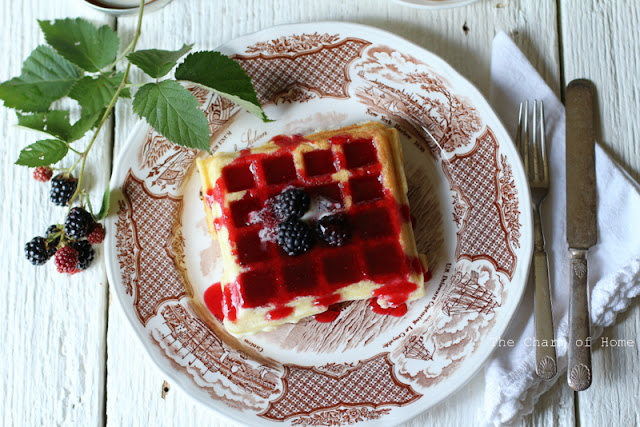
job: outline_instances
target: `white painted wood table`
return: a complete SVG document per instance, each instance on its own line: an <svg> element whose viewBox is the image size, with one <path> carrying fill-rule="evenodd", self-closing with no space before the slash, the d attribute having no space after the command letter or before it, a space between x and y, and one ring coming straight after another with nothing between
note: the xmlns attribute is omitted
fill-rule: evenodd
<svg viewBox="0 0 640 427"><path fill-rule="evenodd" d="M98 261L86 272L69 277L57 274L51 264L35 269L24 259L23 244L44 231L50 223L61 221L62 210L48 203L48 187L32 180L28 169L13 165L21 148L34 141L31 133L14 127L15 116L4 107L0 111L0 157L2 161L0 185L2 208L0 263L0 344L0 425L108 425L112 426L147 425L234 425L165 383L162 373L153 366L111 294L102 262L102 248L98 249ZM488 95L491 41L498 30L507 31L556 93L562 97L564 84L576 77L592 78L598 88L600 120L599 139L636 179L640 176L640 126L638 112L640 64L640 6L634 1L568 0L481 0L467 7L437 11L417 10L385 0L326 0L319 2L284 0L175 0L166 7L145 17L139 48L177 49L184 43L195 43L195 49L211 49L233 38L278 24L335 20L357 22L391 31L441 56ZM524 425L640 425L640 351L639 347L595 348L593 386L586 392L574 394L562 379L542 398L533 414L521 420ZM113 18L85 6L80 0L69 1L27 0L17 1L1 0L0 5L0 50L3 56L0 75L2 81L19 74L22 61L43 39L36 20L80 16L115 27L123 41L131 40L135 26L135 17ZM107 183L112 165L136 121L127 102L120 102L90 160L90 183L96 201ZM428 425L449 426L476 425L481 418L485 382L481 374L443 403L406 424L411 426ZM636 339L640 333L640 304L636 301L604 335L616 339Z"/></svg>

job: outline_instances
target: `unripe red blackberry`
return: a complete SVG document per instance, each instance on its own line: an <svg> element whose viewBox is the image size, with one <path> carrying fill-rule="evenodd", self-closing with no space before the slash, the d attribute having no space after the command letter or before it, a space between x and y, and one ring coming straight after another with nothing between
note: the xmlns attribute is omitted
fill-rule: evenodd
<svg viewBox="0 0 640 427"><path fill-rule="evenodd" d="M60 273L74 274L80 271L78 268L79 255L77 250L70 246L64 246L57 251L55 255L54 261L57 271Z"/></svg>
<svg viewBox="0 0 640 427"><path fill-rule="evenodd" d="M94 222L90 227L86 237L90 244L99 244L103 242L106 233L104 228L102 224Z"/></svg>
<svg viewBox="0 0 640 427"><path fill-rule="evenodd" d="M39 166L34 169L33 173L33 177L36 181L45 182L49 181L53 175L53 171L48 167L44 166Z"/></svg>

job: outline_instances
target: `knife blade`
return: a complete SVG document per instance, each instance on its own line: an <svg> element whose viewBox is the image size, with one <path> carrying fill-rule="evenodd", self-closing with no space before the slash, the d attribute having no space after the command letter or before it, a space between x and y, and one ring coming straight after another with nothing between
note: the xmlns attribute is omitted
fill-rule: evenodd
<svg viewBox="0 0 640 427"><path fill-rule="evenodd" d="M567 218L567 243L572 257L570 265L569 338L567 381L570 387L577 391L585 390L591 385L592 375L591 356L590 317L589 313L587 280L588 276L587 255L589 248L597 243L596 189L595 166L594 111L594 90L591 81L579 79L569 83L566 92L566 184Z"/></svg>

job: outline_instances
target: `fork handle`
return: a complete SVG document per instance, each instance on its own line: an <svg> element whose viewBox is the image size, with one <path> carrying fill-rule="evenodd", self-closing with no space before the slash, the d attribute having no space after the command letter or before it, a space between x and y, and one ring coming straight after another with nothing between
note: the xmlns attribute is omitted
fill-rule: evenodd
<svg viewBox="0 0 640 427"><path fill-rule="evenodd" d="M546 252L543 250L534 252L534 281L535 285L534 292L535 309L536 349L536 372L539 377L545 380L549 380L556 376L557 369L552 310L549 285L547 256Z"/></svg>

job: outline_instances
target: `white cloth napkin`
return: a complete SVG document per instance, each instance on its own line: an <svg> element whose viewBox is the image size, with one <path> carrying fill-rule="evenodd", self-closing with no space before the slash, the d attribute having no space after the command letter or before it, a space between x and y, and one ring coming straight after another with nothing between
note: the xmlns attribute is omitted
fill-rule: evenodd
<svg viewBox="0 0 640 427"><path fill-rule="evenodd" d="M551 189L543 205L542 218L549 264L558 364L558 374L554 380L544 382L535 375L535 348L531 342L534 335L533 302L533 288L528 288L504 339L516 342L513 346L502 346L496 349L485 370L485 425L501 425L514 423L532 411L537 399L557 381L566 381L568 328L568 309L569 255L566 242L565 157L565 111L563 105L509 37L503 31L494 38L492 54L490 102L511 135L515 135L517 124L517 107L522 100L543 99L549 146ZM640 294L640 229L637 218L640 211L640 186L596 144L596 172L598 195L598 244L590 249L588 257L592 335L599 338L603 328L612 324L619 313L627 308L632 298ZM595 364L594 370L603 369ZM605 347L595 351L608 351ZM599 386L595 381L592 387Z"/></svg>

